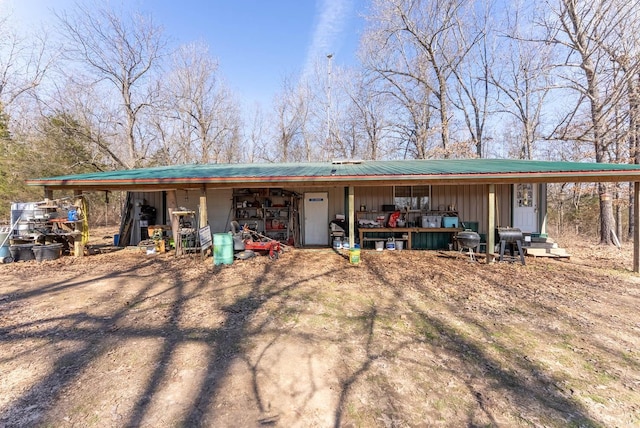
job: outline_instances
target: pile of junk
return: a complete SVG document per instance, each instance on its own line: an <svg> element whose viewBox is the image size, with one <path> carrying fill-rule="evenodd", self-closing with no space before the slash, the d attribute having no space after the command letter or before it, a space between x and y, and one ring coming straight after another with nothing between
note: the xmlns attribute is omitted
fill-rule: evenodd
<svg viewBox="0 0 640 428"><path fill-rule="evenodd" d="M233 243L234 257L238 259L247 259L255 256L256 252L260 254L266 254L272 260L278 259L280 255L284 250L285 245L278 241L270 238L257 232L257 224L254 228L247 224L241 227L237 221L231 221L231 232Z"/></svg>
<svg viewBox="0 0 640 428"><path fill-rule="evenodd" d="M11 221L9 226L0 226L0 263L7 263L33 260L37 261L54 260L64 255L82 255L89 236L86 201L81 195L69 198L55 199L47 199L37 202L17 202L11 203Z"/></svg>

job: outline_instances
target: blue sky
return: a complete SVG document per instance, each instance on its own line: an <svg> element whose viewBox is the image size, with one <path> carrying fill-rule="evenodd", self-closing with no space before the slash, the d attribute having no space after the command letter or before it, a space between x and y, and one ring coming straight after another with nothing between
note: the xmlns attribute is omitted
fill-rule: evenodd
<svg viewBox="0 0 640 428"><path fill-rule="evenodd" d="M204 40L209 44L211 54L219 60L222 73L232 90L241 97L246 108L251 108L254 102L259 102L266 108L280 88L284 77L300 75L316 61L326 61L326 54L333 53L333 66L354 64L360 34L364 26L362 15L368 5L368 0L137 0L124 3L143 12L152 14L156 22L164 27L166 33L176 45L196 40ZM53 23L51 9L62 10L72 8L76 1L66 0L0 0L0 4L4 4L13 9L15 18L25 27L34 28L42 23L45 27Z"/></svg>

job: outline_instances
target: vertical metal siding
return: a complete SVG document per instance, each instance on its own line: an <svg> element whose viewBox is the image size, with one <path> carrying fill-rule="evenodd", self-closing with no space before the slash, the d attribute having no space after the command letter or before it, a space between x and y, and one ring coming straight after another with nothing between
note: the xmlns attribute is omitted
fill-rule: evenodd
<svg viewBox="0 0 640 428"><path fill-rule="evenodd" d="M222 233L230 230L230 222L232 219L234 214L232 210L233 189L207 189L206 195L207 197L207 215L211 230L212 233Z"/></svg>
<svg viewBox="0 0 640 428"><path fill-rule="evenodd" d="M384 204L393 204L394 200L393 195L393 187L356 187L355 192L355 204L356 210L359 210L360 206L364 205L368 211L374 210L381 211Z"/></svg>
<svg viewBox="0 0 640 428"><path fill-rule="evenodd" d="M465 222L479 222L479 233L486 234L486 225L488 221L488 185L465 185L463 186L432 186L431 192L432 198L431 209L437 210L441 206L447 208L451 204L456 207L460 221ZM511 222L511 185L496 185L496 192L497 205L496 222L496 226L508 226Z"/></svg>

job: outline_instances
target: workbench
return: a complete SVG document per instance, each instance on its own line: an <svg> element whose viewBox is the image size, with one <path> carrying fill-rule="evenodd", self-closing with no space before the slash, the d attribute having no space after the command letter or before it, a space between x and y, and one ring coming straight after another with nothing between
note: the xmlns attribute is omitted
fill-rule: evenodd
<svg viewBox="0 0 640 428"><path fill-rule="evenodd" d="M389 238L371 237L367 237L366 234L382 233L391 234L394 239L406 241L405 249L410 250L412 249L412 233L449 233L454 234L464 229L456 228L424 228L420 227L402 228L381 228L377 227L369 228L365 228L359 227L359 234L360 244L363 249L365 242L381 241L381 240L385 241ZM402 237L406 234L406 238Z"/></svg>

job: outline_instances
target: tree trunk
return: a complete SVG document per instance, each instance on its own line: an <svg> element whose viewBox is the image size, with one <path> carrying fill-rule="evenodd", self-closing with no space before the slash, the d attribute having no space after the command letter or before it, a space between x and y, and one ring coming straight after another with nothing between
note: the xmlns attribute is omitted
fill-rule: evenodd
<svg viewBox="0 0 640 428"><path fill-rule="evenodd" d="M442 128L441 133L442 147L445 159L449 157L449 115L447 103L447 82L441 70L436 69L439 85L438 97L440 104L440 119Z"/></svg>
<svg viewBox="0 0 640 428"><path fill-rule="evenodd" d="M632 164L640 164L640 87L640 75L635 79L630 79L628 87L629 95L629 162ZM629 185L629 219L628 238L632 240L635 226L634 219L634 192L633 190L634 184L632 181Z"/></svg>
<svg viewBox="0 0 640 428"><path fill-rule="evenodd" d="M606 183L599 183L598 187L600 202L600 242L601 244L610 245L612 244L611 231L614 230L613 207L611 196L609 192L609 185Z"/></svg>
<svg viewBox="0 0 640 428"><path fill-rule="evenodd" d="M622 241L623 235L623 220L621 202L622 200L621 183L616 183L615 188L615 228L617 237Z"/></svg>

